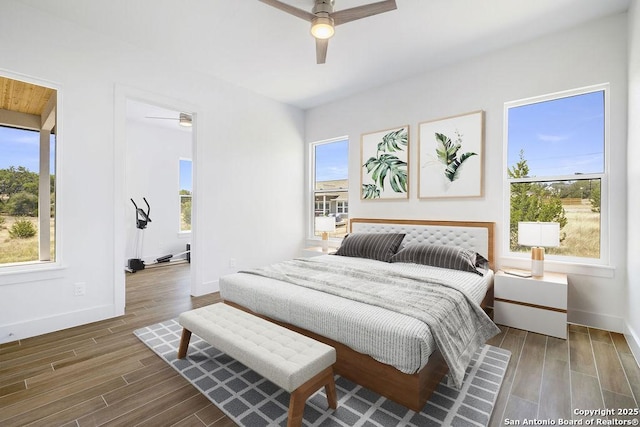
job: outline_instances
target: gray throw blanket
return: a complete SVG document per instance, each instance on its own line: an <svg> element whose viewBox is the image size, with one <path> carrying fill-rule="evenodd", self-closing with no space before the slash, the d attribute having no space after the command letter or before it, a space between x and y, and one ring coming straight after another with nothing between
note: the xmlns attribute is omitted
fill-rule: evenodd
<svg viewBox="0 0 640 427"><path fill-rule="evenodd" d="M452 283L436 282L432 280L426 282L424 277L395 273L381 268L367 267L367 269L344 265L314 262L311 258L287 261L243 272L279 280L394 311L413 317L428 325L439 349L449 368L449 384L461 388L466 368L477 349L500 331L478 304L471 300Z"/></svg>

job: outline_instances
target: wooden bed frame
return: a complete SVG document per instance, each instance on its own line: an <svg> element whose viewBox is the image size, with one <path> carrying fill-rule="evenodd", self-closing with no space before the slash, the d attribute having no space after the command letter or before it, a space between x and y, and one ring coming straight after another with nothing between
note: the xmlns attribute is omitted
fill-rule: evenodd
<svg viewBox="0 0 640 427"><path fill-rule="evenodd" d="M448 370L446 363L438 350L430 355L428 363L418 372L414 374L406 374L389 365L379 362L367 355L358 352L343 344L305 329L258 314L242 306L226 300L225 303L253 314L332 346L336 349L337 360L334 366L334 372L354 382L413 410L418 412L422 409ZM355 218L350 220L350 232L354 223L367 223L440 226L486 228L488 232L488 259L492 269L494 266L493 252L494 240L494 222L469 222L447 221L370 219ZM492 283L482 304L483 308L493 307L493 286Z"/></svg>

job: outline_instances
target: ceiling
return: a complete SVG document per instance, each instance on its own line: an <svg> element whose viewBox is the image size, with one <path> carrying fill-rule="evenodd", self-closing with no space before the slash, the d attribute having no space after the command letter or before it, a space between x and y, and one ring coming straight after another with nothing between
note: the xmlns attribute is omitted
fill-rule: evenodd
<svg viewBox="0 0 640 427"><path fill-rule="evenodd" d="M32 84L3 77L0 77L0 109L4 110L41 116L50 98L56 90Z"/></svg>
<svg viewBox="0 0 640 427"><path fill-rule="evenodd" d="M69 0L61 1L39 0L16 0L23 3L77 23L92 31L109 35L141 48L156 52L161 58L216 77L280 101L305 109L336 100L358 92L399 80L609 15L627 11L630 0L397 0L397 10L338 26L329 44L326 64L316 65L314 41L309 32L309 23L255 0ZM339 10L374 2L374 0L336 0L335 10ZM314 0L283 0L296 7L311 10Z"/></svg>

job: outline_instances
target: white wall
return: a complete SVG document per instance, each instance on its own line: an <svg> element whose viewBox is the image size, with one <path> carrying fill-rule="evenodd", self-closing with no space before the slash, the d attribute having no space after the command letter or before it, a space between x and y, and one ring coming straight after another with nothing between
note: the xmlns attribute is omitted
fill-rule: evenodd
<svg viewBox="0 0 640 427"><path fill-rule="evenodd" d="M514 266L517 262L528 264L526 260L507 260L502 257L508 218L504 218L503 155L503 107L506 102L610 81L611 115L610 233L603 238L609 238L612 269L581 269L547 262L548 269L570 271L569 304L569 321L622 332L624 322L623 315L626 304L626 134L627 108L627 14L603 19L589 24L389 85L309 110L306 115L306 141L311 142L345 134L350 136L350 193L349 208L351 217L411 218L492 221L497 223L497 254L500 265ZM409 201L364 201L359 199L360 167L360 134L410 124L410 162L417 157L417 126L419 122L470 112L483 109L486 113L485 124L484 197L479 199L443 200L417 200L417 167L410 164Z"/></svg>
<svg viewBox="0 0 640 427"><path fill-rule="evenodd" d="M122 265L126 265L126 259L141 257L148 265L160 256L179 253L186 250L186 244L191 242L191 233L179 233L180 212L179 207L179 160L192 158L192 135L191 128L181 130L175 121L175 129L132 120L127 120L126 135L126 161L125 196L133 199L140 208L146 209L143 198L147 199L151 207L150 217L151 221L143 232L136 228L136 218L134 205L130 204L125 221L126 233L126 255ZM142 241L136 249L136 240Z"/></svg>
<svg viewBox="0 0 640 427"><path fill-rule="evenodd" d="M625 331L628 335L628 341L636 343L633 347L636 360L640 360L640 303L640 272L637 267L640 256L640 200L638 196L640 190L640 164L637 160L640 156L640 4L636 1L632 3L628 14L629 20L629 67L628 71L629 75L628 150L628 242L628 272L627 327Z"/></svg>
<svg viewBox="0 0 640 427"><path fill-rule="evenodd" d="M197 232L192 267L196 294L215 290L218 276L231 271L228 258L236 257L238 267L263 264L295 255L301 240L304 218L290 213L299 211L304 203L304 186L296 178L304 175L303 112L203 75L189 72L150 53L109 39L11 0L3 0L0 16L0 68L55 83L62 95L59 120L58 223L61 233L60 268L36 273L10 274L0 273L0 343L118 315L124 311L125 220L129 220L131 205L124 187L125 164L125 95L135 92L181 101L193 107L197 121L195 163L195 181L201 188L195 210ZM74 297L73 288L76 282L86 282L86 297Z"/></svg>

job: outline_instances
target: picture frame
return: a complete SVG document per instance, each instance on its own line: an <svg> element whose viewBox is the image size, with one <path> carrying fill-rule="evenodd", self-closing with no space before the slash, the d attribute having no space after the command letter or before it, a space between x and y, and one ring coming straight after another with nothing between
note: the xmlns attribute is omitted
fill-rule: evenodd
<svg viewBox="0 0 640 427"><path fill-rule="evenodd" d="M409 192L409 125L368 133L361 135L361 187L360 194L362 200L382 200L407 199Z"/></svg>
<svg viewBox="0 0 640 427"><path fill-rule="evenodd" d="M418 199L443 198L466 198L483 196L484 133L484 110L467 113L419 123L418 164Z"/></svg>

